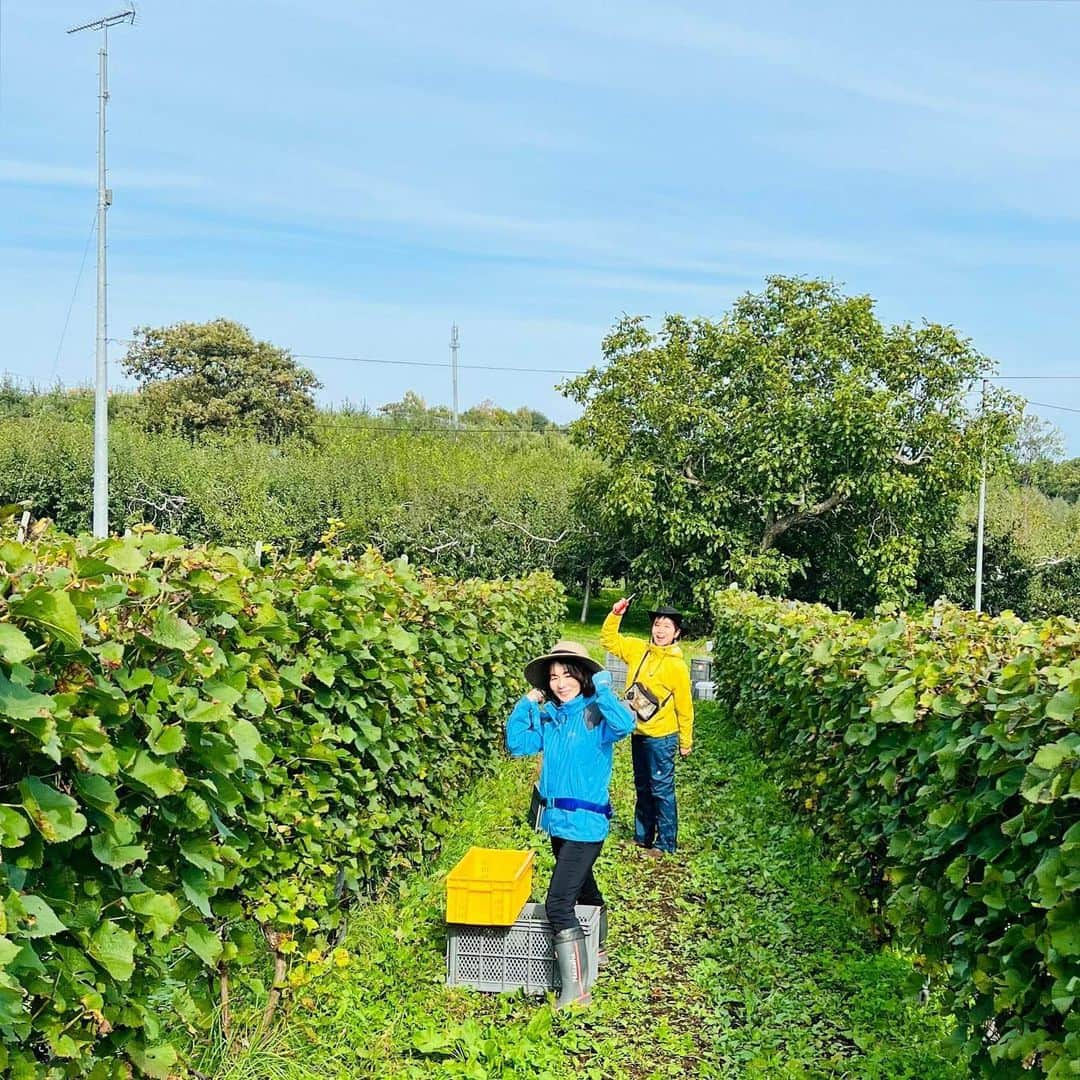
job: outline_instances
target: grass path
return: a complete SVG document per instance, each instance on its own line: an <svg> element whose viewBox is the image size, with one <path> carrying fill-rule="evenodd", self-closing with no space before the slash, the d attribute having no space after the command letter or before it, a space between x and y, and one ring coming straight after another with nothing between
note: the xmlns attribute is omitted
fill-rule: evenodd
<svg viewBox="0 0 1080 1080"><path fill-rule="evenodd" d="M352 958L345 969L302 991L286 1023L257 1044L231 1057L205 1059L201 1069L218 1080L277 1077L287 1080L337 1080L348 1077L591 1078L734 1077L952 1080L968 1075L941 1048L949 1026L932 1002L922 1006L909 960L875 944L855 898L820 855L812 835L782 802L754 748L712 706L700 709L697 750L679 771L681 853L658 863L632 846L630 829L633 798L627 746L619 746L614 791L615 823L597 870L611 909L610 966L599 976L590 1011L556 1017L548 1007L516 995L486 995L444 987L443 876L470 845L526 848L535 837L513 819L526 803L531 770L526 762L502 762L496 775L479 781L461 806L460 825L437 862L354 914L346 944ZM542 898L550 870L550 854L542 847L533 895Z"/></svg>

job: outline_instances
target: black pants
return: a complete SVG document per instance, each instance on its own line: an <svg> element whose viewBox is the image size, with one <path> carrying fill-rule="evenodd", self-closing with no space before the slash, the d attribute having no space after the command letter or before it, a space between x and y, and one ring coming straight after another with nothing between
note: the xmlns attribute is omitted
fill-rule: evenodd
<svg viewBox="0 0 1080 1080"><path fill-rule="evenodd" d="M604 901L593 873L593 866L603 846L603 842L582 842L551 836L551 844L556 862L546 900L546 913L553 932L580 926L574 911L575 904L603 906Z"/></svg>

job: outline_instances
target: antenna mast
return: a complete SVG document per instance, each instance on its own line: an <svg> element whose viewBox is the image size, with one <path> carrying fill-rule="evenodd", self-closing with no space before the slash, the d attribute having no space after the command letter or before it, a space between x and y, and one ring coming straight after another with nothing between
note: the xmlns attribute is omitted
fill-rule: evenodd
<svg viewBox="0 0 1080 1080"><path fill-rule="evenodd" d="M453 428L459 428L458 382L458 360L459 338L458 326L455 321L452 325L450 343L452 379L452 406Z"/></svg>
<svg viewBox="0 0 1080 1080"><path fill-rule="evenodd" d="M107 209L112 204L112 192L106 185L106 111L109 94L107 68L108 28L125 22L134 23L136 13L133 7L113 15L68 29L69 34L87 30L101 30L102 43L99 53L98 195L97 208L97 305L95 369L93 516L93 532L96 537L106 537L109 533L108 510L108 386L107 363L107 287L106 264L107 239L106 224Z"/></svg>

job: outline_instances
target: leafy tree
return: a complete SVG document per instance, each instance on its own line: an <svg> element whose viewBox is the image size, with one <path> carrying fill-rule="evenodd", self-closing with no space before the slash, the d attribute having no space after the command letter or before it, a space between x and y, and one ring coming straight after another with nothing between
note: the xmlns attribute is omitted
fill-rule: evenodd
<svg viewBox="0 0 1080 1080"><path fill-rule="evenodd" d="M490 400L485 400L460 413L461 426L469 428L485 428L542 432L556 430L557 426L541 412L524 405L512 411L497 405ZM428 405L423 396L409 389L400 401L390 402L379 407L378 411L383 417L402 425L413 426L450 427L452 422L452 411L443 405Z"/></svg>
<svg viewBox="0 0 1080 1080"><path fill-rule="evenodd" d="M312 393L321 385L312 372L296 363L288 350L254 339L246 327L223 318L200 324L182 322L164 328L136 327L134 341L122 362L125 371L140 384L144 409L143 424L150 430L173 431L191 438L207 433L246 431L273 442L292 436L311 438L316 414Z"/></svg>
<svg viewBox="0 0 1080 1080"><path fill-rule="evenodd" d="M1025 481L1048 496L1062 498L1074 503L1080 496L1080 458L1074 458L1063 461L1054 461L1044 460L1035 462L1028 466L1024 476Z"/></svg>
<svg viewBox="0 0 1080 1080"><path fill-rule="evenodd" d="M1027 466L1046 461L1054 462L1059 461L1064 457L1065 441L1063 432L1056 424L1042 417L1031 414L1025 414L1017 426L1013 441L1011 454L1019 466Z"/></svg>
<svg viewBox="0 0 1080 1080"><path fill-rule="evenodd" d="M527 406L522 406L516 410L511 411L496 405L490 400L485 400L465 411L462 415L462 421L466 426L483 427L508 428L524 430L543 431L553 429L556 425L542 413Z"/></svg>
<svg viewBox="0 0 1080 1080"><path fill-rule="evenodd" d="M3 376L0 380L0 416L23 416L28 415L27 402L31 396L30 392L20 388L16 382L8 376Z"/></svg>
<svg viewBox="0 0 1080 1080"><path fill-rule="evenodd" d="M378 412L387 419L396 423L411 426L449 426L452 419L452 411L444 406L428 406L424 397L409 389L400 401L387 403L379 407Z"/></svg>
<svg viewBox="0 0 1080 1080"><path fill-rule="evenodd" d="M964 405L964 393L991 363L953 330L936 324L882 326L868 296L847 297L829 282L772 276L761 293L742 296L719 322L669 315L656 335L639 318L625 317L603 342L605 365L565 383L563 391L585 408L571 429L575 439L601 456L612 477L598 508L610 540L632 550L631 576L671 596L699 604L730 581L769 591L794 591L861 609L887 599L904 600L915 588L920 552L927 538L949 530L961 494L975 485L985 444L991 450L1006 443L1016 419L1015 400L1000 389L991 390L984 415L972 416Z"/></svg>
<svg viewBox="0 0 1080 1080"><path fill-rule="evenodd" d="M536 431L545 431L555 429L558 425L544 414L537 410L523 406L516 411L515 415L521 418L523 427Z"/></svg>
<svg viewBox="0 0 1080 1080"><path fill-rule="evenodd" d="M1018 424L1009 453L1013 463L1013 471L1020 484L1039 486L1038 481L1041 476L1051 474L1064 456L1065 440L1061 429L1054 423L1036 415L1025 414Z"/></svg>
<svg viewBox="0 0 1080 1080"><path fill-rule="evenodd" d="M1009 609L1026 619L1058 615L1080 616L1080 506L1058 498L1050 498L1038 489L1013 483L1005 477L997 477L988 486L984 539L983 574L983 609L993 615ZM941 597L968 607L973 601L976 554L977 498L970 494L963 502L954 528L925 549L918 589L929 603Z"/></svg>

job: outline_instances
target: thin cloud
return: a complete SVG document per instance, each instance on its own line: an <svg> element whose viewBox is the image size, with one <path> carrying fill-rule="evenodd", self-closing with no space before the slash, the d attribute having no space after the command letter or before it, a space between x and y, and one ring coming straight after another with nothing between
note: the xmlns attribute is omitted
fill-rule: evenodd
<svg viewBox="0 0 1080 1080"><path fill-rule="evenodd" d="M97 186L97 171L92 168L49 164L31 161L0 160L0 183L27 186L56 187L78 187ZM174 172L118 168L109 170L110 180L118 186L154 190L177 189L200 189L207 186L201 178L192 175Z"/></svg>

